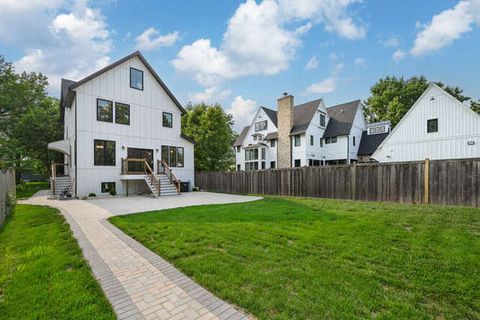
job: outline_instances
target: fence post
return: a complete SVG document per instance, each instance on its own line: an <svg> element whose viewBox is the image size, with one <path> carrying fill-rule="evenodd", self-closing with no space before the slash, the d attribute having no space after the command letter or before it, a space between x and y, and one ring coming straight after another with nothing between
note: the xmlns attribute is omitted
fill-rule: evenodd
<svg viewBox="0 0 480 320"><path fill-rule="evenodd" d="M430 200L429 198L430 192L429 184L430 182L430 161L427 157L427 159L425 159L424 170L424 204L429 204Z"/></svg>
<svg viewBox="0 0 480 320"><path fill-rule="evenodd" d="M350 179L351 187L351 195L350 195L352 200L356 200L356 176L357 166L355 162L351 167L350 173L351 175Z"/></svg>

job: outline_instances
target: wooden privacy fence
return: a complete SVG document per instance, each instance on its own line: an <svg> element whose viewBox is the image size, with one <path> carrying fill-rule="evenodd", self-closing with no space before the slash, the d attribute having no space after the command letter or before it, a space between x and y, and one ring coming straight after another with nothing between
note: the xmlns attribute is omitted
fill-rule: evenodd
<svg viewBox="0 0 480 320"><path fill-rule="evenodd" d="M0 170L0 226L2 225L11 208L8 207L8 202L7 200L9 196L11 200L14 200L16 195L15 174L15 170L5 170L7 171Z"/></svg>
<svg viewBox="0 0 480 320"><path fill-rule="evenodd" d="M480 159L468 159L464 160L446 160L406 162L398 163L376 163L334 166L293 168L253 171L229 172L196 172L195 181L197 186L208 191L249 194L313 197L390 202L413 203L426 203L446 205L456 205L480 207Z"/></svg>

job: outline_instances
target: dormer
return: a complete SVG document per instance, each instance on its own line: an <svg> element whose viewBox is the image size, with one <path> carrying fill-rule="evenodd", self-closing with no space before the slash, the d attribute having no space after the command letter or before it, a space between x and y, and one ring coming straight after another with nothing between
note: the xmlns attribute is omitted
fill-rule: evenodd
<svg viewBox="0 0 480 320"><path fill-rule="evenodd" d="M382 134L390 132L391 128L391 122L389 121L381 121L383 122L378 122L367 124L367 135L371 135Z"/></svg>

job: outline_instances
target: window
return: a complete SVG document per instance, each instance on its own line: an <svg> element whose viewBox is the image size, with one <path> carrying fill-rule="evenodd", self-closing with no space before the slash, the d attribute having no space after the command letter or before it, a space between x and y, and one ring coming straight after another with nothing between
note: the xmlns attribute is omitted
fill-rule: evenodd
<svg viewBox="0 0 480 320"><path fill-rule="evenodd" d="M267 126L268 126L267 120L263 120L265 121L256 122L255 125L255 132L257 132L267 130Z"/></svg>
<svg viewBox="0 0 480 320"><path fill-rule="evenodd" d="M266 156L266 150L267 149L263 148L261 150L261 159L265 160Z"/></svg>
<svg viewBox="0 0 480 320"><path fill-rule="evenodd" d="M323 140L324 139L320 138L320 147L323 148Z"/></svg>
<svg viewBox="0 0 480 320"><path fill-rule="evenodd" d="M308 160L309 166L313 166L313 159L310 159Z"/></svg>
<svg viewBox="0 0 480 320"><path fill-rule="evenodd" d="M143 71L134 68L130 68L130 87L135 89L142 90L143 90L144 85L143 78Z"/></svg>
<svg viewBox="0 0 480 320"><path fill-rule="evenodd" d="M332 137L331 139L331 143L337 143L337 137Z"/></svg>
<svg viewBox="0 0 480 320"><path fill-rule="evenodd" d="M266 162L264 161L262 161L261 166L262 169L265 169L266 167Z"/></svg>
<svg viewBox="0 0 480 320"><path fill-rule="evenodd" d="M240 146L237 146L236 149L237 153L239 153L241 149Z"/></svg>
<svg viewBox="0 0 480 320"><path fill-rule="evenodd" d="M101 192L104 193L109 193L111 189L112 190L116 190L116 187L115 182L102 182L101 185Z"/></svg>
<svg viewBox="0 0 480 320"><path fill-rule="evenodd" d="M130 125L130 106L127 104L116 102L115 105L115 122L118 124Z"/></svg>
<svg viewBox="0 0 480 320"><path fill-rule="evenodd" d="M258 149L248 149L250 150L245 150L245 159L246 161L253 160L258 160Z"/></svg>
<svg viewBox="0 0 480 320"><path fill-rule="evenodd" d="M326 118L324 114L320 114L320 125L321 127L325 127L326 122Z"/></svg>
<svg viewBox="0 0 480 320"><path fill-rule="evenodd" d="M253 138L254 141L257 141L257 135L254 135Z"/></svg>
<svg viewBox="0 0 480 320"><path fill-rule="evenodd" d="M184 167L184 148L182 147L177 147L177 167Z"/></svg>
<svg viewBox="0 0 480 320"><path fill-rule="evenodd" d="M301 145L301 141L300 137L301 139L300 135L295 135L294 138L294 146L299 146Z"/></svg>
<svg viewBox="0 0 480 320"><path fill-rule="evenodd" d="M325 143L328 144L333 143L337 143L337 137L328 137L330 138L325 138Z"/></svg>
<svg viewBox="0 0 480 320"><path fill-rule="evenodd" d="M161 151L161 159L167 163L168 166L169 164L169 149L168 151L169 147L167 146L162 146Z"/></svg>
<svg viewBox="0 0 480 320"><path fill-rule="evenodd" d="M172 114L167 112L163 112L162 116L163 120L163 127L167 127L172 128L173 126L173 116Z"/></svg>
<svg viewBox="0 0 480 320"><path fill-rule="evenodd" d="M376 126L378 127L373 127L369 128L369 133L370 135L375 134L385 133L386 131L386 127L384 126Z"/></svg>
<svg viewBox="0 0 480 320"><path fill-rule="evenodd" d="M276 143L276 140L271 140L270 145L271 147L275 147Z"/></svg>
<svg viewBox="0 0 480 320"><path fill-rule="evenodd" d="M169 155L170 159L169 166L172 167L176 167L177 165L177 148L172 146L170 146L169 149Z"/></svg>
<svg viewBox="0 0 480 320"><path fill-rule="evenodd" d="M331 142L331 138L327 137L329 138L325 138L325 142L326 144L330 144Z"/></svg>
<svg viewBox="0 0 480 320"><path fill-rule="evenodd" d="M113 122L113 105L112 101L101 99L97 99L97 121L112 122Z"/></svg>
<svg viewBox="0 0 480 320"><path fill-rule="evenodd" d="M438 119L429 119L427 122L427 133L439 132L438 131Z"/></svg>
<svg viewBox="0 0 480 320"><path fill-rule="evenodd" d="M241 166L239 163L237 166L237 171L241 171Z"/></svg>
<svg viewBox="0 0 480 320"><path fill-rule="evenodd" d="M352 141L354 147L356 144L356 138L354 135Z"/></svg>
<svg viewBox="0 0 480 320"><path fill-rule="evenodd" d="M271 161L270 163L270 167L271 169L275 169L276 166L276 162L275 161Z"/></svg>
<svg viewBox="0 0 480 320"><path fill-rule="evenodd" d="M301 160L299 159L295 159L294 162L294 166L296 167L300 167L301 165Z"/></svg>
<svg viewBox="0 0 480 320"><path fill-rule="evenodd" d="M248 171L254 170L258 170L258 163L256 160L255 162L251 162L245 163L245 170Z"/></svg>
<svg viewBox="0 0 480 320"><path fill-rule="evenodd" d="M314 143L314 136L312 135L310 135L310 145L312 145L313 147Z"/></svg>
<svg viewBox="0 0 480 320"><path fill-rule="evenodd" d="M115 166L115 141L98 140L94 140L94 165L101 166Z"/></svg>

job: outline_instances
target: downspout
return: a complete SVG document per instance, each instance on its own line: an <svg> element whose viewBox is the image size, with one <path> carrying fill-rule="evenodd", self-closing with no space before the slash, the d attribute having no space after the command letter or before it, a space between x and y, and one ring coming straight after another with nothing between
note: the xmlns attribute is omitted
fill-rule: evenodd
<svg viewBox="0 0 480 320"><path fill-rule="evenodd" d="M78 178L77 169L78 168L77 163L77 104L76 93L74 98L75 116L75 134L74 149L75 155L74 159L75 167L75 195L77 198L77 182Z"/></svg>
<svg viewBox="0 0 480 320"><path fill-rule="evenodd" d="M347 164L350 164L350 153L349 151L350 147L349 140L350 142L350 137L351 136L347 135Z"/></svg>

